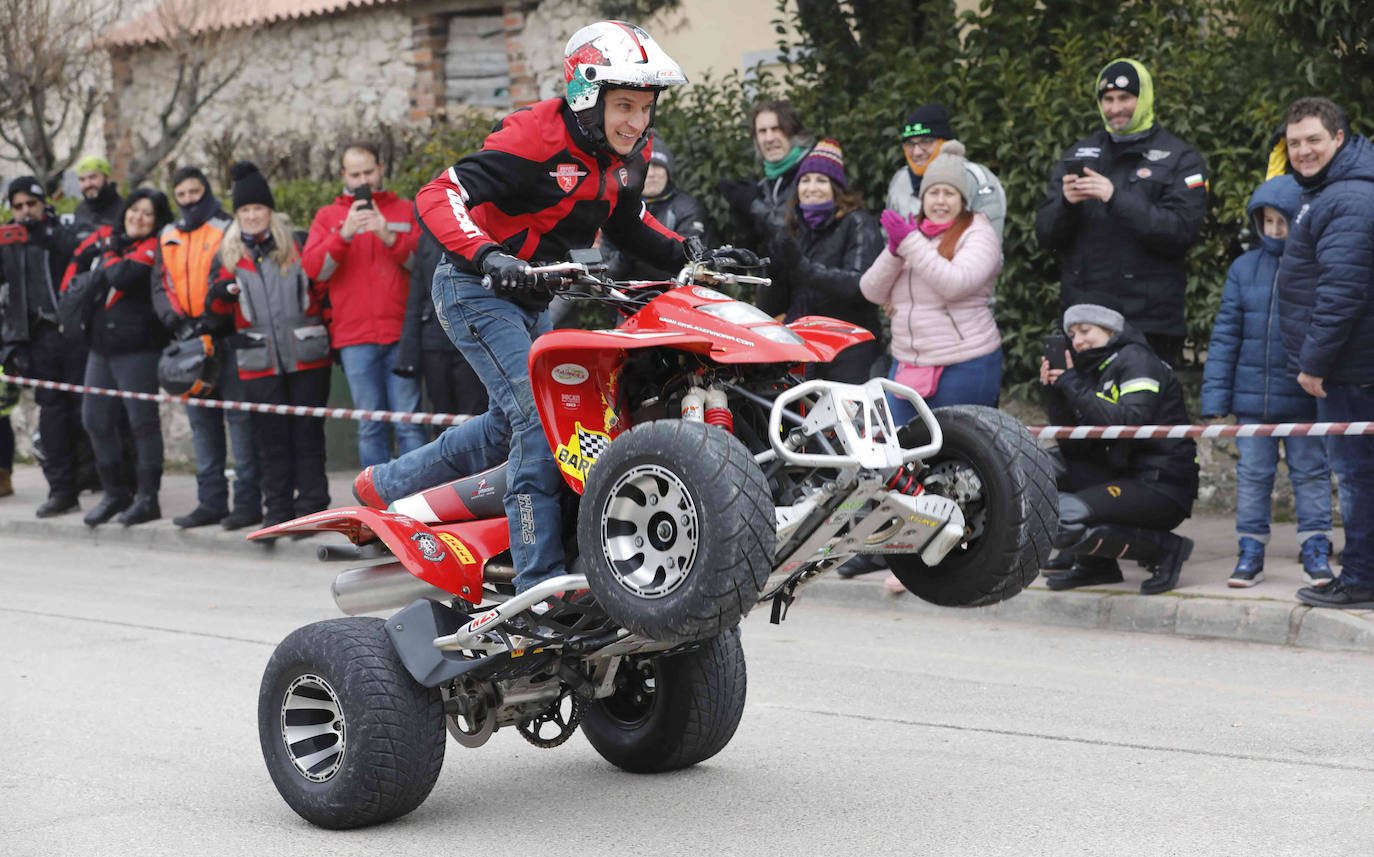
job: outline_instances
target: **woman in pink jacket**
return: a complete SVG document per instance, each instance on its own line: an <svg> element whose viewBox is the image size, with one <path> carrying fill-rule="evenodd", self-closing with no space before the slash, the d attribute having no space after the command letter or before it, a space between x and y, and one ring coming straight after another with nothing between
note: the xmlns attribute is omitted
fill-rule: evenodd
<svg viewBox="0 0 1374 857"><path fill-rule="evenodd" d="M880 217L888 238L887 246L861 279L861 291L868 300L886 308L890 317L892 366L888 376L918 391L931 407L959 404L997 405L1002 373L1001 339L989 306L995 280L1001 268L1001 242L986 216L968 211L969 178L961 144L951 140L925 171L920 188L922 212L910 219L888 210ZM894 418L901 424L915 416L914 408L905 401L891 400Z"/></svg>

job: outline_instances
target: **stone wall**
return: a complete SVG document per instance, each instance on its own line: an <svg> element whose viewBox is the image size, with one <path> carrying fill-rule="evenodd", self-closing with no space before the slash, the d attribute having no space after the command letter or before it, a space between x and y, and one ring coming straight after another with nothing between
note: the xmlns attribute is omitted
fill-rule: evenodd
<svg viewBox="0 0 1374 857"><path fill-rule="evenodd" d="M177 163L210 163L215 142L235 137L247 155L278 138L326 140L377 123L409 122L417 72L413 54L414 22L405 8L381 8L278 24L263 28L235 48L247 57L246 69L226 86L196 117L192 129L168 160ZM106 116L106 145L119 169L157 134L159 112L165 104L175 73L173 58L164 51L144 48L116 53L112 58L116 94Z"/></svg>

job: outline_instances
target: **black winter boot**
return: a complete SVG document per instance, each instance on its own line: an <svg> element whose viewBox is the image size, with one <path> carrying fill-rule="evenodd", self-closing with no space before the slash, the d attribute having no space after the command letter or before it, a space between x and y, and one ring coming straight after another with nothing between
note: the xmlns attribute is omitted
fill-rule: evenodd
<svg viewBox="0 0 1374 857"><path fill-rule="evenodd" d="M1178 583L1182 565L1190 557L1194 544L1192 540L1169 532L1155 530L1137 529L1134 536L1142 542L1153 540L1159 550L1157 557L1147 563L1152 575L1141 583L1140 592L1146 595L1160 594L1174 589Z"/></svg>
<svg viewBox="0 0 1374 857"><path fill-rule="evenodd" d="M138 492L131 506L119 516L119 522L126 527L158 519L161 517L158 495L160 489L161 469L146 469L140 468L138 472Z"/></svg>
<svg viewBox="0 0 1374 857"><path fill-rule="evenodd" d="M99 503L82 519L87 526L94 527L107 522L118 513L129 507L132 501L132 495L124 483L123 466L117 463L110 465L99 465L97 469L103 490L103 496Z"/></svg>

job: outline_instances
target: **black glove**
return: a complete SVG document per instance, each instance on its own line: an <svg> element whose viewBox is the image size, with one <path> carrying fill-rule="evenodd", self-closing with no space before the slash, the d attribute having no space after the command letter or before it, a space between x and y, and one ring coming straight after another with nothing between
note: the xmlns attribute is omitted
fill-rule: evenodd
<svg viewBox="0 0 1374 857"><path fill-rule="evenodd" d="M748 268L761 266L761 262L757 254L746 248L727 245L713 249L708 253L711 264L717 267L743 267Z"/></svg>
<svg viewBox="0 0 1374 857"><path fill-rule="evenodd" d="M207 303L213 303L214 301L235 302L239 300L239 288L235 279L213 281L207 290Z"/></svg>
<svg viewBox="0 0 1374 857"><path fill-rule="evenodd" d="M406 379L415 379L418 375L417 368L413 366L402 366L398 365L390 371L392 374L398 377Z"/></svg>
<svg viewBox="0 0 1374 857"><path fill-rule="evenodd" d="M753 202L757 198L758 188L754 181L739 179L723 179L718 182L718 190L725 199L730 208L742 215L747 215Z"/></svg>
<svg viewBox="0 0 1374 857"><path fill-rule="evenodd" d="M30 363L27 346L19 344L12 344L4 347L0 352L0 358L3 362L3 369L8 374L20 376L27 376L30 368Z"/></svg>
<svg viewBox="0 0 1374 857"><path fill-rule="evenodd" d="M480 262L480 268L483 274L490 278L490 288L501 291L530 291L540 287L539 278L531 272L528 262L499 251L492 251L483 256Z"/></svg>

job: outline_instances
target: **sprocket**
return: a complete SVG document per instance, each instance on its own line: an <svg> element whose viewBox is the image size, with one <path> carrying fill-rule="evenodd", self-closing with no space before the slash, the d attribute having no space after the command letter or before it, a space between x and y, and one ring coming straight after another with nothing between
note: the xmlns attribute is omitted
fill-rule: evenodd
<svg viewBox="0 0 1374 857"><path fill-rule="evenodd" d="M581 723L587 707L585 700L575 692L567 691L537 715L517 725L518 732L532 745L542 748L553 748L565 743L577 730ZM551 726L558 730L550 736L545 736L546 728ZM565 703L569 706L565 715Z"/></svg>

